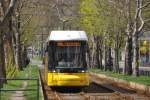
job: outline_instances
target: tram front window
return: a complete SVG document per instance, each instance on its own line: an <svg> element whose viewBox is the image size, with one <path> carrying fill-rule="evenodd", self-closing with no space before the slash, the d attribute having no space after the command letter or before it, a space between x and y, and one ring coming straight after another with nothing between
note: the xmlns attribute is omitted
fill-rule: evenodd
<svg viewBox="0 0 150 100"><path fill-rule="evenodd" d="M76 68L83 67L83 59L85 59L85 56L84 58L82 53L83 49L82 51L81 46L61 46L59 47L60 46L56 47L56 51L55 58L56 63L55 67L58 68L66 68L70 67L74 68L78 67Z"/></svg>

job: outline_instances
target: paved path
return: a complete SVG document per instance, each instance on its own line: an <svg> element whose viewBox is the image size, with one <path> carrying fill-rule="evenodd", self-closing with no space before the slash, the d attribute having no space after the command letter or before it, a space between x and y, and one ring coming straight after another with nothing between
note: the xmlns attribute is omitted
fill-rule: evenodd
<svg viewBox="0 0 150 100"><path fill-rule="evenodd" d="M12 95L11 100L26 100L26 97L25 99L23 91L16 91L15 94ZM19 89L25 89L27 86L27 82L25 81L24 80L22 88Z"/></svg>
<svg viewBox="0 0 150 100"><path fill-rule="evenodd" d="M44 64L43 66L42 61L38 61L33 59L30 59L32 65L37 65L41 70L44 66Z"/></svg>

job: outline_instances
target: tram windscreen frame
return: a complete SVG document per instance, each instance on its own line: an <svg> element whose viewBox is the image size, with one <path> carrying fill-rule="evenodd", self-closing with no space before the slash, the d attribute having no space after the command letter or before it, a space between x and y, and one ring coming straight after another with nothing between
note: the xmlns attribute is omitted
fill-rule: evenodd
<svg viewBox="0 0 150 100"><path fill-rule="evenodd" d="M49 55L48 59L49 57L49 70L53 69L74 68L87 68L86 59L87 46L87 42L85 41L65 41L63 45L59 45L61 44L58 42L52 42L50 43L48 49Z"/></svg>

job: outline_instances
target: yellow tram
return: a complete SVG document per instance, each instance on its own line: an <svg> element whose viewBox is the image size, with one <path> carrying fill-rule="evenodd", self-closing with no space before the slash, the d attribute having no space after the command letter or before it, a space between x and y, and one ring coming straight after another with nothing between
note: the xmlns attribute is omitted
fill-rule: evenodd
<svg viewBox="0 0 150 100"><path fill-rule="evenodd" d="M47 83L48 86L74 86L81 87L88 86L89 84L89 77L87 69L86 59L87 47L87 41L88 39L85 32L83 31L52 31L47 40L46 45L47 43L45 57L45 79Z"/></svg>

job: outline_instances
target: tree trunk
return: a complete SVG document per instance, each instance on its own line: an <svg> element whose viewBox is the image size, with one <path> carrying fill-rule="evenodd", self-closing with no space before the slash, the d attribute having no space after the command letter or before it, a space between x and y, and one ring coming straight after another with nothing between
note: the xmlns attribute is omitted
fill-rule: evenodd
<svg viewBox="0 0 150 100"><path fill-rule="evenodd" d="M21 61L22 59L21 63L22 61L22 67L24 68L26 65L26 58L27 60L26 55L25 48L26 47L22 46L22 50L21 54L22 58Z"/></svg>
<svg viewBox="0 0 150 100"><path fill-rule="evenodd" d="M15 52L14 54L15 50L14 45L16 44L13 44L13 30L12 21L12 17L9 23L9 33L11 33L10 36L10 38L8 39L10 47L12 51L11 50L12 54L12 62L15 66Z"/></svg>
<svg viewBox="0 0 150 100"><path fill-rule="evenodd" d="M91 58L92 62L91 63L92 67L95 67L93 68L97 67L96 62L96 50L94 49L96 49L95 36L93 34L92 39L92 53Z"/></svg>
<svg viewBox="0 0 150 100"><path fill-rule="evenodd" d="M11 73L13 68L14 66L15 68L15 63L14 50L12 42L12 32L13 34L12 29L12 23L10 22L12 22L10 19L9 24L9 31L10 32L6 33L6 35L4 39L4 46L5 56L5 60L6 72Z"/></svg>
<svg viewBox="0 0 150 100"><path fill-rule="evenodd" d="M21 46L21 42L20 38L21 40L20 27L20 15L18 16L13 16L14 20L15 19L13 23L12 21L13 25L13 30L14 34L13 39L13 44L16 44L14 45L15 47L14 46L15 51L15 59L16 65L18 70L23 70L22 63L22 53Z"/></svg>
<svg viewBox="0 0 150 100"><path fill-rule="evenodd" d="M6 74L5 65L5 61L4 48L3 38L3 34L1 30L0 31L0 52L1 50L0 55L0 78L6 78ZM5 80L3 81L1 81L1 83L6 82Z"/></svg>
<svg viewBox="0 0 150 100"><path fill-rule="evenodd" d="M102 64L103 59L103 55L102 46L100 46L99 49L99 55L100 53L99 57L100 63L99 61L100 65L100 68L103 69L103 62ZM101 43L100 45L102 45Z"/></svg>
<svg viewBox="0 0 150 100"><path fill-rule="evenodd" d="M96 56L95 54L96 58L96 64L98 69L101 69L102 65L101 67L100 62L99 54L100 56L99 47L99 36L95 36L95 40L94 38L96 45Z"/></svg>
<svg viewBox="0 0 150 100"><path fill-rule="evenodd" d="M119 67L119 48L115 47L114 52L114 56L115 54L114 59L114 64L113 65L115 66L113 67L115 72L118 73L120 72Z"/></svg>
<svg viewBox="0 0 150 100"><path fill-rule="evenodd" d="M17 32L15 34L16 41L15 52L15 57L16 65L18 70L23 70L22 66L21 53L21 47L20 34L21 33Z"/></svg>
<svg viewBox="0 0 150 100"><path fill-rule="evenodd" d="M132 75L132 54L133 56L132 51L132 37L130 36L128 36L126 41L125 52L125 65L123 71L123 73L128 75Z"/></svg>
<svg viewBox="0 0 150 100"><path fill-rule="evenodd" d="M107 68L107 47L105 43L104 45L104 69L106 72Z"/></svg>
<svg viewBox="0 0 150 100"><path fill-rule="evenodd" d="M87 63L87 67L90 68L91 68L91 57L90 53L91 55L89 46L88 44L87 48L88 46L87 50L86 59Z"/></svg>
<svg viewBox="0 0 150 100"><path fill-rule="evenodd" d="M139 76L139 43L137 33L133 38L133 48L134 52L133 55L133 75L138 76Z"/></svg>
<svg viewBox="0 0 150 100"><path fill-rule="evenodd" d="M108 59L107 64L108 62L107 66L108 64L108 70L111 71L112 71L113 64L113 60L111 54L111 47L109 47L108 50L108 58L107 56Z"/></svg>
<svg viewBox="0 0 150 100"><path fill-rule="evenodd" d="M22 67L25 67L29 64L30 60L27 56L27 49L25 45L22 47Z"/></svg>
<svg viewBox="0 0 150 100"><path fill-rule="evenodd" d="M115 72L119 73L120 72L119 67L119 34L117 32L116 38L114 52L114 64L113 65L115 66L113 67Z"/></svg>

